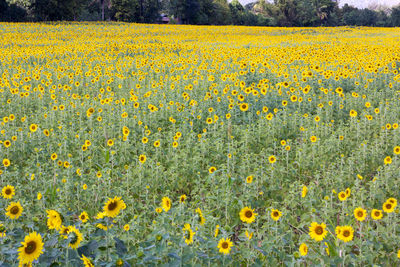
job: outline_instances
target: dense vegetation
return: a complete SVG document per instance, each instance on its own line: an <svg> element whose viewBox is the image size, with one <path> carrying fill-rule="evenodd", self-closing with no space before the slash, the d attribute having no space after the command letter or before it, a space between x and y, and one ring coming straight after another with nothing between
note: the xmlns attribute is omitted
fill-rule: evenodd
<svg viewBox="0 0 400 267"><path fill-rule="evenodd" d="M397 266L400 260L399 228L400 108L400 31L392 28L353 28L347 27L291 28L136 24L119 22L0 24L0 266L28 266L32 263L38 266L99 266L294 266L314 265L327 266Z"/></svg>
<svg viewBox="0 0 400 267"><path fill-rule="evenodd" d="M109 20L144 23L160 23L163 17L169 17L169 23L176 23L206 25L233 25L268 26L341 26L345 25L364 26L400 26L400 6L390 8L378 5L370 8L360 9L347 5L339 8L337 1L331 0L276 0L272 3L265 0L260 0L249 4L244 7L236 0L229 3L225 0L71 0L67 1L61 0L0 0L0 21L50 21L63 20L92 21Z"/></svg>

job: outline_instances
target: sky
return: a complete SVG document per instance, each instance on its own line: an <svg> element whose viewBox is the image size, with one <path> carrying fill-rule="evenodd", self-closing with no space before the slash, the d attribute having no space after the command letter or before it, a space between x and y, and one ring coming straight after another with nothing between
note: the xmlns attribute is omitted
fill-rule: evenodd
<svg viewBox="0 0 400 267"><path fill-rule="evenodd" d="M372 4L375 4L386 5L390 7L395 5L400 4L400 0L339 0L339 5L342 6L347 3L350 5L360 8L365 8ZM248 3L258 1L256 0L239 0L240 3L244 5ZM227 1L230 2L229 0Z"/></svg>

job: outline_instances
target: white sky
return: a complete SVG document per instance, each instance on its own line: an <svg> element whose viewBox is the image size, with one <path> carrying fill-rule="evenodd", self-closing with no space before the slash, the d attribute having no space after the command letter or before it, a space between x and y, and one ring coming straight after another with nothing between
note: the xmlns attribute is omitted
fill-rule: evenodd
<svg viewBox="0 0 400 267"><path fill-rule="evenodd" d="M386 5L390 7L393 6L400 4L400 0L337 0L339 1L339 5L342 6L346 3L347 3L350 5L355 6L361 8L365 8L372 4L375 4ZM244 5L249 3L257 1L258 0L239 0L240 3ZM271 2L274 0L268 0ZM230 0L227 1L230 2Z"/></svg>
<svg viewBox="0 0 400 267"><path fill-rule="evenodd" d="M400 4L400 0L339 0L339 5L341 6L347 3L350 5L357 6L355 7L365 8L372 4L376 4L390 6L388 7L394 6L398 4Z"/></svg>

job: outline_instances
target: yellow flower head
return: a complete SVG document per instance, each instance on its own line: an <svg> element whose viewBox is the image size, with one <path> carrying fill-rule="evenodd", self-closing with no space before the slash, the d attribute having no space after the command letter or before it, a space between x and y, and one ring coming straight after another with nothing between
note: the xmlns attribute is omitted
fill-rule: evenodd
<svg viewBox="0 0 400 267"><path fill-rule="evenodd" d="M300 255L302 256L306 256L308 253L308 248L306 244L304 243L302 243L299 248Z"/></svg>
<svg viewBox="0 0 400 267"><path fill-rule="evenodd" d="M7 216L12 219L18 219L21 215L23 211L23 207L21 206L20 202L11 202L9 206L6 209L6 216Z"/></svg>
<svg viewBox="0 0 400 267"><path fill-rule="evenodd" d="M33 232L26 236L25 237L24 242L21 242L22 246L17 250L19 251L18 258L20 262L20 264L30 264L35 260L39 258L39 257L43 252L43 244L41 235L35 232Z"/></svg>
<svg viewBox="0 0 400 267"><path fill-rule="evenodd" d="M359 221L364 221L367 215L367 214L366 210L360 207L359 207L354 210L354 214L355 218Z"/></svg>
<svg viewBox="0 0 400 267"><path fill-rule="evenodd" d="M324 239L328 232L325 228L326 228L326 225L323 223L319 224L316 222L312 222L310 227L309 232L310 237L316 241L321 241Z"/></svg>
<svg viewBox="0 0 400 267"><path fill-rule="evenodd" d="M218 244L219 252L225 254L229 254L233 245L233 244L229 238L223 239L225 238L221 238Z"/></svg>
<svg viewBox="0 0 400 267"><path fill-rule="evenodd" d="M255 219L258 214L254 212L254 209L252 209L249 207L244 207L240 212L239 214L240 218L242 221L243 222L250 224L255 221Z"/></svg>

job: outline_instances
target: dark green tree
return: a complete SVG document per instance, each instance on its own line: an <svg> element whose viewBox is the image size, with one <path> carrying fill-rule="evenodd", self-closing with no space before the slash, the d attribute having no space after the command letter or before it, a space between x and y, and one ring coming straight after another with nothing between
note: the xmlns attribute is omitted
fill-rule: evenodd
<svg viewBox="0 0 400 267"><path fill-rule="evenodd" d="M0 21L5 21L6 19L5 14L6 16L6 12L8 8L8 5L6 1L4 0L0 0Z"/></svg>
<svg viewBox="0 0 400 267"><path fill-rule="evenodd" d="M391 26L400 27L400 5L396 7L394 7L392 8L390 18L390 22Z"/></svg>
<svg viewBox="0 0 400 267"><path fill-rule="evenodd" d="M119 21L132 22L139 22L140 20L140 10L139 2L135 0L112 0L111 5L111 11L113 15L114 18Z"/></svg>

